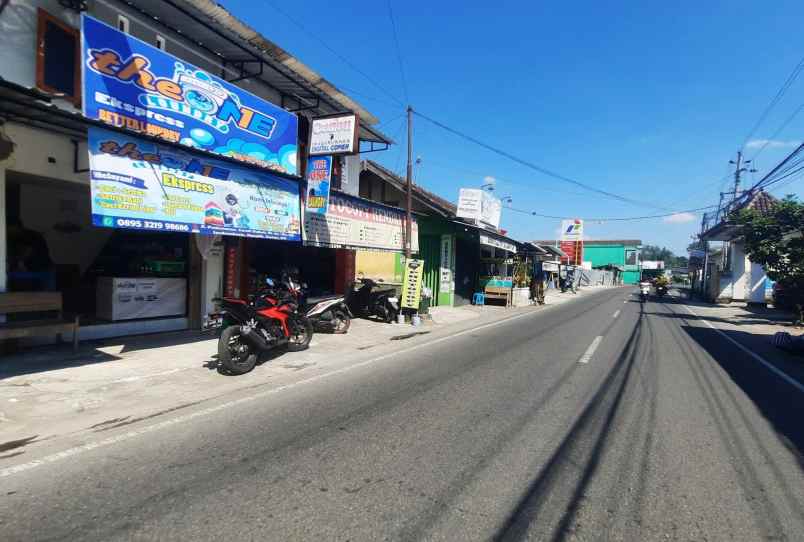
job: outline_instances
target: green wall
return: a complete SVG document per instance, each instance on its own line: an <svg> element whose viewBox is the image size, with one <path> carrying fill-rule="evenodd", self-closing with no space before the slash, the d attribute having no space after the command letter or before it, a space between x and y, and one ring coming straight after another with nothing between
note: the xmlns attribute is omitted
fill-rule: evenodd
<svg viewBox="0 0 804 542"><path fill-rule="evenodd" d="M593 268L609 265L614 265L624 269L623 278L623 284L638 284L641 274L640 265L626 265L626 250L638 250L638 247L634 245L614 244L610 245L585 245L584 250L584 261L591 261Z"/></svg>

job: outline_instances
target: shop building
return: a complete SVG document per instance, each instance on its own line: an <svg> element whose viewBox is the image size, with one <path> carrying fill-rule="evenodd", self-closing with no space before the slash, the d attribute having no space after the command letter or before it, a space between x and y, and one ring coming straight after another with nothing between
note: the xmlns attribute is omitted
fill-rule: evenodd
<svg viewBox="0 0 804 542"><path fill-rule="evenodd" d="M366 145L388 146L390 140L372 127L378 119L295 58L230 15L220 5L204 0L63 2L56 0L11 0L0 7L0 139L11 144L0 147L0 211L0 291L60 291L65 311L81 314L81 339L200 327L215 298L223 294L245 295L261 268L271 271L280 262L309 266L307 280L325 289L334 288L334 275L350 276L348 252L304 245L301 236L301 217L290 212L274 224L248 224L249 212L228 209L220 202L197 203L193 196L216 188L198 179L222 180L222 172L236 171L240 177L223 179L238 184L245 199L259 200L264 208L278 209L299 206L310 119L347 111L359 115L358 140ZM112 92L89 95L106 108L95 116L83 116L82 107L90 115L81 91L89 79L106 70L131 86L158 87L139 67L123 73L127 54L82 76L88 60L81 42L82 13L88 15L104 33L138 38L137 47L151 47L155 56L161 51L176 69L175 80L158 82L168 96L180 87L197 108L232 108L225 94L240 97L229 116L242 130L284 138L282 148L257 148L231 137L224 148L205 145L203 132L195 141L172 137L180 132L174 108L186 106L150 95L147 121L137 121L135 110ZM199 208L205 217L199 229L177 221L136 217L136 209L149 208L142 180L170 193L180 192L163 211L178 217L186 210ZM152 158L138 157L138 165L158 162L158 168L123 178L112 152L88 154L110 140L124 150L123 140L142 144ZM128 182L130 186L92 195L99 178L88 173L104 164L105 183ZM194 173L193 182L176 174L171 178L165 168ZM106 216L96 212L102 200L117 211ZM261 116L260 104L269 104L274 114ZM243 202L234 197L226 203L236 209ZM92 145L92 135L108 139ZM342 173L337 181L347 183L350 177Z"/></svg>

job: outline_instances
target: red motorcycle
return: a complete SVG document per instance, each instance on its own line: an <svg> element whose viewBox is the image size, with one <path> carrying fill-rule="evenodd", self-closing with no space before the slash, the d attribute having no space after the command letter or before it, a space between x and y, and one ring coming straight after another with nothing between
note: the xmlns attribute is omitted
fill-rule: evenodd
<svg viewBox="0 0 804 542"><path fill-rule="evenodd" d="M268 279L267 288L247 300L231 298L219 299L220 313L211 316L222 329L218 345L219 364L230 373L240 375L253 370L260 354L284 346L290 351L300 351L308 348L313 334L313 326L307 318L297 312L298 307L293 297L285 292L275 289L272 280Z"/></svg>

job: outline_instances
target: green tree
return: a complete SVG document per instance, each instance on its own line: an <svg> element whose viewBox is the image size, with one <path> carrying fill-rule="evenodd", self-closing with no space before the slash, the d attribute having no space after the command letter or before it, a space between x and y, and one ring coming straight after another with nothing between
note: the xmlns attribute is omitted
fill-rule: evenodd
<svg viewBox="0 0 804 542"><path fill-rule="evenodd" d="M762 265L771 279L779 283L795 310L798 321L804 320L804 203L798 202L793 195L775 204L769 212L763 214L751 209L745 209L736 214L734 221L742 227L741 233L744 238L746 253L751 261Z"/></svg>

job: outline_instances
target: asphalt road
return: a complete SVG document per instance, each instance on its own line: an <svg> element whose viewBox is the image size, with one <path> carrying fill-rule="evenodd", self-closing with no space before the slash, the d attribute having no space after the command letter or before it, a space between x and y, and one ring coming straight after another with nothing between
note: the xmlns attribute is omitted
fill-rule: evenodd
<svg viewBox="0 0 804 542"><path fill-rule="evenodd" d="M0 478L0 540L16 540L520 540L804 540L804 394L694 318L676 301L640 303L631 287L603 291L568 304L462 334L431 345L395 355L222 408L184 417L123 441L72 455Z"/></svg>

